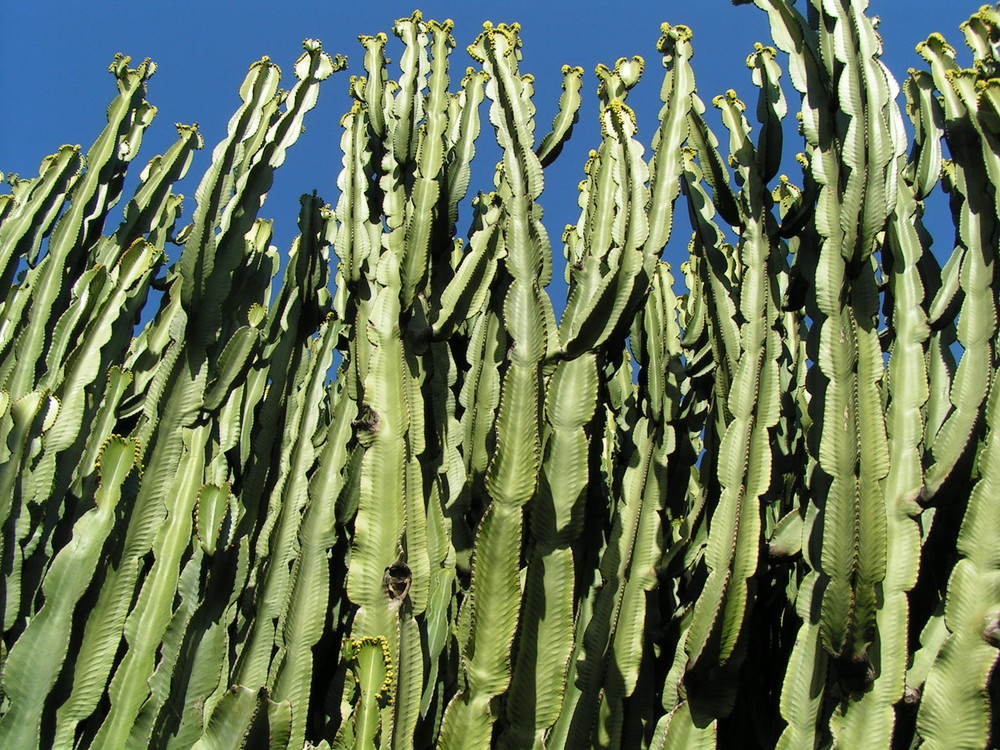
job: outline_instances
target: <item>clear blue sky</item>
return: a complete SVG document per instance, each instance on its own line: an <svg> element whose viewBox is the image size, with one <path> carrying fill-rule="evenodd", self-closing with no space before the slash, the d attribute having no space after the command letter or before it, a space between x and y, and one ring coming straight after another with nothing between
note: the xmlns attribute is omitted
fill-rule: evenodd
<svg viewBox="0 0 1000 750"><path fill-rule="evenodd" d="M362 54L356 35L389 31L393 21L419 7L427 18L453 18L458 46L451 61L455 81L470 61L464 50L481 28L482 20L521 22L523 43L522 71L535 74L540 134L547 131L558 98L563 63L583 66L589 75L581 123L564 153L546 173L545 224L556 243L565 224L577 220L576 187L588 149L598 144L593 66L639 53L649 63L643 80L630 97L645 143L655 126L661 73L655 48L661 22L689 25L694 31L694 64L700 94L707 104L713 96L731 87L751 102L756 95L744 62L755 41L770 42L765 15L753 6L733 7L728 0L662 0L658 2L605 2L433 0L350 2L303 0L298 2L212 1L35 0L31 2L0 2L0 96L4 111L0 124L0 171L35 176L40 159L66 142L88 146L103 127L106 106L114 94L114 82L106 69L115 52L154 59L160 68L150 82L148 98L160 110L132 167L135 173L174 140L174 122L199 122L206 144L181 191L190 196L238 101L237 90L250 63L266 54L283 67L291 86L291 64L300 53L302 38L319 38L328 52L348 55L351 69L325 81L317 108L306 117L307 130L276 175L275 184L260 215L276 219L275 242L284 250L294 234L299 194L315 190L332 203L340 164L338 119L348 106L348 73L361 73ZM887 64L901 81L909 67L923 64L913 47L933 31L940 31L969 59L957 26L979 7L979 0L871 0L871 13L881 16ZM488 189L492 164L484 164L472 188ZM790 104L798 100L785 75L784 81ZM681 229L674 238L682 252L687 232ZM794 123L788 119L787 144L794 143ZM487 123L481 138L493 139Z"/></svg>

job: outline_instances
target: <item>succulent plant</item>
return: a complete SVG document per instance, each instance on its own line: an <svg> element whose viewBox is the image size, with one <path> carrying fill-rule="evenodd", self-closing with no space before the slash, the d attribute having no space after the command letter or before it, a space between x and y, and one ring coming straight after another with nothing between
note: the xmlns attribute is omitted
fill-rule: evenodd
<svg viewBox="0 0 1000 750"><path fill-rule="evenodd" d="M155 109L144 97L155 64L116 56L108 125L87 152L67 146L43 160L38 178L11 178L0 207L0 501L3 637L0 643L0 746L16 748L413 748L987 747L997 737L992 703L1000 626L1000 399L997 376L1000 96L996 54L1000 12L985 5L962 27L975 64L965 69L939 33L918 47L927 69L910 71L901 88L881 60L882 41L861 0L752 0L769 18L775 46L755 45L746 60L757 101L748 105L732 89L717 97L724 147L695 88L691 29L663 24L657 50L663 66L660 120L647 150L628 99L640 96L648 65L638 56L597 68L600 133L579 182L579 220L562 234L563 259L556 259L542 217L546 173L578 123L585 71L567 65L552 129L537 139L533 77L521 71L519 25L485 23L462 78L451 75L452 25L415 14L392 25L401 58L395 79L384 34L362 37L364 75L349 78L336 206L303 195L298 236L282 261L260 208L324 81L347 65L307 39L288 91L268 58L251 65L225 139L215 147L183 227L184 198L172 190L204 143L196 128L180 125L176 144L149 162L117 225L112 210ZM956 238L950 258L933 254L922 218L924 201L939 188L948 193ZM490 191L468 196L480 130L492 130L500 155ZM672 234L690 229L683 294L662 254ZM798 142L789 123L784 69L799 101ZM780 174L789 141L798 143L797 176ZM553 274L564 274L566 297L552 304Z"/></svg>

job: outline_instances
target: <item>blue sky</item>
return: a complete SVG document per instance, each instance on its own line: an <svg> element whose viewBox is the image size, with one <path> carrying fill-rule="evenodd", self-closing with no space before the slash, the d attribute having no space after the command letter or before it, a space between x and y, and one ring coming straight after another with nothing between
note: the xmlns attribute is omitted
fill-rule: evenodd
<svg viewBox="0 0 1000 750"><path fill-rule="evenodd" d="M563 63L583 66L589 75L580 123L570 144L546 174L547 191L542 196L548 231L556 243L565 224L577 220L576 189L588 149L598 145L593 66L639 53L648 61L644 78L629 100L637 112L641 136L646 144L656 123L661 72L655 48L660 23L685 24L694 29L694 65L699 91L705 101L731 87L751 102L756 95L744 62L755 41L770 41L765 14L752 6L733 7L728 0L662 0L658 2L500 2L427 0L352 2L302 0L298 2L122 1L39 0L0 3L0 97L6 109L0 124L0 171L35 176L40 159L66 142L88 146L103 127L105 108L115 92L113 78L105 71L115 52L156 60L160 68L149 84L148 98L160 110L133 165L134 173L175 139L174 122L199 123L206 143L181 191L192 197L195 185L238 102L237 91L250 63L267 54L289 75L303 38L319 38L328 52L348 55L351 73L361 73L362 54L356 35L389 31L393 20L419 7L427 18L453 18L458 46L451 60L454 81L470 61L464 50L487 20L522 23L523 71L535 74L539 135L546 132L557 102ZM275 243L284 250L294 235L299 194L315 190L329 202L336 200L335 182L340 166L338 121L348 106L347 73L341 72L324 82L318 107L306 117L306 131L279 172L261 215L275 219ZM922 65L913 47L933 31L940 31L965 55L958 25L980 6L978 1L871 0L869 13L881 16L887 64L901 81L908 67ZM475 172L473 188L489 189L492 161ZM687 242L682 223L672 242L673 261ZM794 125L789 117L785 144L795 143ZM790 105L798 99L784 77ZM487 123L480 141L493 139Z"/></svg>

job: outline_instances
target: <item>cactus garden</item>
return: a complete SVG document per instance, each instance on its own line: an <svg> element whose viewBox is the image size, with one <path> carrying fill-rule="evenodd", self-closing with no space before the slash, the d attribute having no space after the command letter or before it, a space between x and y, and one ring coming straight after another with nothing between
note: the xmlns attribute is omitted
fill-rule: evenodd
<svg viewBox="0 0 1000 750"><path fill-rule="evenodd" d="M114 59L106 126L89 148L65 146L43 159L37 177L8 176L0 202L0 748L486 749L981 748L1000 742L995 671L1000 637L1000 10L985 5L955 32L972 64L939 33L917 47L924 65L899 76L882 63L883 40L864 0L742 0L731 13L766 13L774 41L748 45L746 77L710 101L696 89L696 29L664 23L655 49L587 71L566 65L555 119L536 118L532 71L522 70L518 24L487 22L467 52L456 49L451 22L412 14L349 51L358 76L314 39L284 72L267 57L250 66L227 130L191 196L176 189L205 140L195 125L178 125L176 143L157 156L140 148L155 111L146 94L155 63ZM324 196L304 194L294 243L275 247L263 200L323 88L348 87L353 105L335 124L343 166ZM596 84L600 131L574 185L546 182ZM542 221L547 190L578 193L578 220L564 229ZM644 143L629 99L658 93L663 106ZM924 201L945 194L951 223L927 229ZM669 240L688 245L685 262L670 264L663 254Z"/></svg>

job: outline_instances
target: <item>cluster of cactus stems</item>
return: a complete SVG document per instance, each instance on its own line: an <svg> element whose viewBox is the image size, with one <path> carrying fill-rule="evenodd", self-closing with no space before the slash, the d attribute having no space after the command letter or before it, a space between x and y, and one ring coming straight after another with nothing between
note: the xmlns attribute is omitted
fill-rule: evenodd
<svg viewBox="0 0 1000 750"><path fill-rule="evenodd" d="M567 66L552 130L537 137L532 76L519 71L519 26L487 24L468 50L475 65L453 76L451 22L397 20L399 66L390 65L385 34L361 37L365 75L350 79L336 208L304 195L297 239L281 261L260 207L324 80L347 65L308 39L287 92L269 59L252 65L227 132L190 202L173 191L204 142L195 128L179 125L176 144L148 164L120 212L125 174L156 111L144 98L155 64L117 57L107 126L87 152L66 145L0 198L0 561L0 745L6 748L710 748L981 748L997 740L992 677L1000 642L1000 410L997 252L1000 236L1000 12L985 5L962 28L975 65L964 69L940 34L918 46L927 69L910 71L903 85L907 126L866 0L753 0L769 17L775 47L756 44L747 60L756 99L753 122L734 90L713 99L729 144L721 146L694 85L691 30L664 24L657 49L663 68L659 124L646 150L627 99L645 71L640 57L597 68L601 139L583 167L579 220L562 234L564 262L556 263L542 216L543 176L578 122L585 71ZM953 253L934 247L921 221L925 198L944 189L955 225ZM491 128L500 150L491 191L468 195L477 138ZM678 210L690 219L684 295L663 256ZM558 322L546 287L563 268L568 292ZM797 179L779 174L787 140L795 143ZM788 121L788 81L801 105L797 126Z"/></svg>

